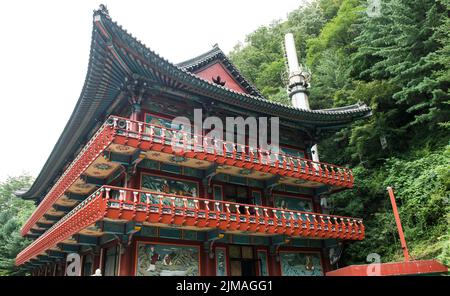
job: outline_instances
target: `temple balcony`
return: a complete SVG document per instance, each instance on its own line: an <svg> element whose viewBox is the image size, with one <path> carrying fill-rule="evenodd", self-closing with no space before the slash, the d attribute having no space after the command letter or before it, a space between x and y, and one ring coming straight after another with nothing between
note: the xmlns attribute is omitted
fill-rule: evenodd
<svg viewBox="0 0 450 296"><path fill-rule="evenodd" d="M351 169L341 167L281 153L272 153L259 149L237 144L205 137L200 138L182 131L142 122L134 121L116 116L110 116L84 147L47 194L21 230L22 235L27 235L35 237L41 234L43 228L47 229L100 186L108 184L108 179L116 173L122 165L126 166L135 164L144 158L198 169L206 171L205 178L221 173L265 181L268 185L284 184L302 187L316 188L326 185L335 190L353 187L353 177Z"/></svg>
<svg viewBox="0 0 450 296"><path fill-rule="evenodd" d="M87 243L90 237L97 239L106 233L104 228L98 226L104 221L125 224L131 221L138 225L137 230L144 226L171 227L200 231L220 231L224 233L241 234L263 236L271 236L282 235L292 237L306 237L320 239L334 238L345 240L362 240L364 236L364 226L361 219L308 212L303 212L257 205L237 203L186 196L108 186L102 186L57 222L17 256L16 262L19 266L38 256L48 256L49 252L58 251L60 244L73 245ZM118 227L122 229L127 227Z"/></svg>
<svg viewBox="0 0 450 296"><path fill-rule="evenodd" d="M169 162L176 162L180 165L193 166L200 168L207 169L214 163L216 172L243 176L251 178L268 180L274 177L279 177L277 182L293 185L309 187L319 187L323 184L343 188L352 188L354 182L352 170L347 168L322 162L316 162L308 159L297 157L283 153L273 153L261 149L197 135L178 130L147 123L140 122L113 116L106 122L115 130L113 142L108 151L119 154L127 153L132 154L138 150L145 153L146 158L158 160L165 159Z"/></svg>

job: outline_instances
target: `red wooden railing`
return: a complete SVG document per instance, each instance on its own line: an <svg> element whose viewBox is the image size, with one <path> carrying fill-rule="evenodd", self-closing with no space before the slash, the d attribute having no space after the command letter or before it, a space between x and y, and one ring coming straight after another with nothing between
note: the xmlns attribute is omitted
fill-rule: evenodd
<svg viewBox="0 0 450 296"><path fill-rule="evenodd" d="M40 254L95 222L103 218L116 220L135 221L139 223L158 224L165 224L179 227L186 226L202 229L219 229L225 231L241 231L249 234L260 235L275 235L280 234L297 237L336 238L348 240L362 240L364 236L364 227L362 219L277 208L249 204L245 204L194 197L108 186L103 186L61 219L40 237L18 255L15 263L19 265Z"/></svg>
<svg viewBox="0 0 450 296"><path fill-rule="evenodd" d="M354 181L351 169L322 162L316 162L308 159L297 157L283 153L276 153L261 149L194 134L187 132L152 124L135 121L111 115L107 122L115 128L117 132L113 142L146 150L154 150L202 160L212 161L221 164L256 170L273 174L297 178L332 185L351 188Z"/></svg>
<svg viewBox="0 0 450 296"><path fill-rule="evenodd" d="M254 232L262 234L282 234L293 236L351 239L356 240L362 239L364 235L364 228L361 219L285 209L276 208L258 205L239 203L163 193L114 187L104 186L108 210L105 216L112 219L121 219L129 221L170 224L181 226L189 226L201 228L218 228L224 231L237 231Z"/></svg>

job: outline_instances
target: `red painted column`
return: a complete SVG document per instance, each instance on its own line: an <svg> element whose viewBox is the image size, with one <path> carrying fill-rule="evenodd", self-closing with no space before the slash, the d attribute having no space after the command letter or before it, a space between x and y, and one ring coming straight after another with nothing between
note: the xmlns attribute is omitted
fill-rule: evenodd
<svg viewBox="0 0 450 296"><path fill-rule="evenodd" d="M119 275L122 276L128 276L133 275L133 273L131 269L132 267L132 250L131 246L127 246L129 247L126 247L122 254L120 256L120 266ZM123 246L120 248L124 248Z"/></svg>
<svg viewBox="0 0 450 296"><path fill-rule="evenodd" d="M102 258L103 249L100 249L100 250L99 254L95 254L94 257L93 264L94 264L93 268L94 272L98 269L102 270L102 274L103 274L102 265L103 256Z"/></svg>
<svg viewBox="0 0 450 296"><path fill-rule="evenodd" d="M269 276L280 276L280 262L276 260L276 255L274 254L270 254L270 251L268 254L269 272Z"/></svg>
<svg viewBox="0 0 450 296"><path fill-rule="evenodd" d="M210 258L209 248L204 246L201 247L200 260L201 265L199 271L201 276L215 276L215 258Z"/></svg>
<svg viewBox="0 0 450 296"><path fill-rule="evenodd" d="M140 103L137 102L134 98L132 99L133 103L131 104L132 112L130 116L130 120L135 121L140 121L141 119L141 108ZM132 130L137 131L138 131L138 125L136 124L132 124Z"/></svg>

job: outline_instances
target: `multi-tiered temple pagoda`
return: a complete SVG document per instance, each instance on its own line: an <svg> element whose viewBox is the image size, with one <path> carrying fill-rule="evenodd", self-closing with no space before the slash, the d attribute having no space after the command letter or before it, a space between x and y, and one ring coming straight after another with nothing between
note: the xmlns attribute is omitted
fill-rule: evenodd
<svg viewBox="0 0 450 296"><path fill-rule="evenodd" d="M94 12L90 57L85 83L75 108L62 134L32 187L19 197L34 200L39 205L23 227L22 234L34 241L17 256L16 263L36 275L66 275L68 254L77 253L81 259L81 275L90 275L99 269L103 275L320 275L334 269L342 241L364 239L364 228L362 219L332 215L324 202L326 195L353 187L352 169L313 160L312 149L324 132L337 129L370 115L370 109L362 104L337 109L315 110L283 105L266 100L254 86L247 81L218 47L185 62L174 64L157 55L112 20L105 7ZM274 161L267 161L271 156L261 148L221 141L197 141L195 137L181 137L181 145L198 148L193 150L174 151L171 139L181 131L170 122L173 117L185 116L193 120L195 109L202 109L203 116L230 117L279 117L281 150ZM295 80L291 90L302 93Z"/></svg>

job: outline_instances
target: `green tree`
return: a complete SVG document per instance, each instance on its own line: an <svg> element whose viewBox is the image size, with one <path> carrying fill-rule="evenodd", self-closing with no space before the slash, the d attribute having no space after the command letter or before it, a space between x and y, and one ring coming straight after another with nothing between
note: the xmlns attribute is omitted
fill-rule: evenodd
<svg viewBox="0 0 450 296"><path fill-rule="evenodd" d="M15 256L28 245L30 241L20 236L20 231L21 227L31 214L35 207L33 202L29 201L25 201L15 196L14 192L21 189L29 187L31 185L33 178L27 175L15 177L10 177L5 181L0 183L0 275L16 275L23 274L24 271L15 266Z"/></svg>
<svg viewBox="0 0 450 296"><path fill-rule="evenodd" d="M392 99L400 110L405 110L405 116L411 115L405 125L413 132L422 137L423 125L418 125L426 122L427 132L448 120L450 114L448 106L449 101L448 90L448 65L448 49L443 48L448 42L448 1L446 7L443 3L430 0L422 1L408 1L393 0L384 1L380 17L364 17L365 24L360 35L355 40L354 46L359 46L358 51L354 56L355 72L360 72L360 78L366 79L386 79L399 88L392 94Z"/></svg>

